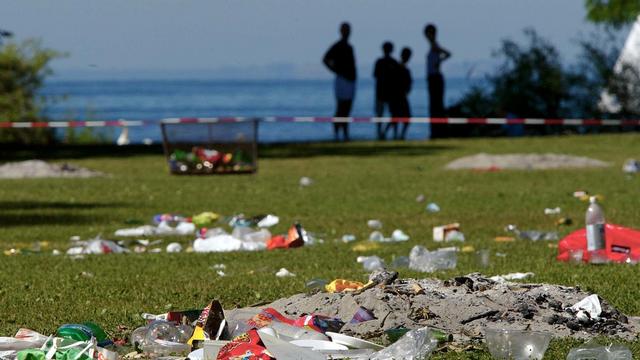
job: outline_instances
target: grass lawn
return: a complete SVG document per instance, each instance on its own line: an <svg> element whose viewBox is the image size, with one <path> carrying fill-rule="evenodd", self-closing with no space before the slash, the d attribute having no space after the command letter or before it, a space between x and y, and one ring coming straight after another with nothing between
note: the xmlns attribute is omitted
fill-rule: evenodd
<svg viewBox="0 0 640 360"><path fill-rule="evenodd" d="M578 266L556 262L556 251L546 242L495 243L494 236L503 235L506 224L516 224L522 229L555 230L554 217L543 215L543 208L559 206L575 223L559 229L561 237L583 225L586 204L570 196L573 191L582 189L605 196L604 207L608 221L640 229L640 177L627 178L621 171L623 160L640 156L640 138L633 134L509 139L464 139L423 142L288 145L261 148L258 174L237 176L170 176L159 148L142 151L122 149L2 150L0 158L7 161L32 158L65 161L107 173L107 177L88 179L56 179L0 180L0 249L29 248L34 241L48 241L45 252L69 247L69 236L78 235L85 239L101 234L110 240L115 229L132 226L126 222L134 218L148 222L155 213L172 212L190 215L209 210L226 215L242 213L249 215L273 213L282 219L272 232L283 232L296 219L309 231L322 234L325 244L286 251L210 254L138 254L91 256L76 261L64 256L36 255L0 256L0 336L11 336L22 326L47 334L55 331L62 323L94 321L113 333L119 324L134 328L143 324L140 313L204 307L211 298L219 298L227 309L275 299L304 291L304 283L311 278L366 280L366 273L354 259L359 255L376 254L390 262L394 256L407 255L412 246L420 243L431 249L439 246L430 239L432 226L460 221L468 245L508 254L505 258L494 258L490 267L481 271L488 275L530 270L536 274L532 281L577 286L599 294L628 315L640 316L640 267L620 265ZM606 169L480 172L443 170L444 165L457 157L479 153L549 152L588 156L613 163ZM387 235L397 227L412 236L408 243L387 244L369 253L353 253L351 245L333 241L350 232L363 240L370 234L365 221L374 218L381 219ZM479 271L472 254L460 254L457 269L428 275L443 278ZM575 341L553 341L546 359L563 359ZM437 354L434 359L490 359L487 351L458 354ZM441 206L442 212L430 214L415 199L421 193ZM211 265L226 263L228 277L218 277ZM273 275L284 266L298 277L281 279ZM300 176L312 177L314 184L304 189L297 186ZM635 356L640 358L640 341L630 344ZM423 277L427 275L406 270L401 277ZM165 239L165 243L175 240L187 244L193 237Z"/></svg>

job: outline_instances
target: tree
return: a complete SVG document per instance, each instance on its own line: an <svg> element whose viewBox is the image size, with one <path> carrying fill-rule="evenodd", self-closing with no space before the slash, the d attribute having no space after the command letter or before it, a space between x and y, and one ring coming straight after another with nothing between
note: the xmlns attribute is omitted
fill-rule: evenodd
<svg viewBox="0 0 640 360"><path fill-rule="evenodd" d="M39 40L28 40L19 44L15 43L8 43L0 47L0 121L32 121L41 120L40 113L44 100L37 93L42 86L45 78L53 72L49 66L50 61L62 55L54 50L43 48ZM28 143L48 141L52 140L51 132L43 129L22 131L15 129L5 129L0 132L0 140L7 142L19 142Z"/></svg>
<svg viewBox="0 0 640 360"><path fill-rule="evenodd" d="M640 1L636 0L585 0L585 5L587 9L587 18L594 23L609 25L618 28L635 20L640 13Z"/></svg>

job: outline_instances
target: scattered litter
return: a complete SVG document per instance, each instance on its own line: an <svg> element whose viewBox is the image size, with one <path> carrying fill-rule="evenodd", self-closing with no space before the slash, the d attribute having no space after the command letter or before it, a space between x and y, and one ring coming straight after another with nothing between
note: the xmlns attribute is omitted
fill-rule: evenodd
<svg viewBox="0 0 640 360"><path fill-rule="evenodd" d="M624 173L629 174L634 174L640 172L640 161L633 159L629 159L625 161L625 162L622 169Z"/></svg>
<svg viewBox="0 0 640 360"><path fill-rule="evenodd" d="M278 224L279 222L279 217L274 215L268 214L261 219L257 222L257 226L260 228L266 228L274 226Z"/></svg>
<svg viewBox="0 0 640 360"><path fill-rule="evenodd" d="M123 247L112 241L103 239L102 240L99 236L93 239L85 241L77 241L74 243L74 247L69 248L66 253L68 255L91 254L99 254L122 253L129 252L129 250Z"/></svg>
<svg viewBox="0 0 640 360"><path fill-rule="evenodd" d="M534 331L503 329L493 329L487 328L485 331L485 337L488 349L494 359L503 360L508 360L512 359L519 360L525 360L529 359L542 360L552 337L551 333Z"/></svg>
<svg viewBox="0 0 640 360"><path fill-rule="evenodd" d="M547 215L556 215L561 213L561 209L560 207L556 207L554 208L545 208L544 210L544 214Z"/></svg>
<svg viewBox="0 0 640 360"><path fill-rule="evenodd" d="M432 202L427 205L425 209L427 212L434 213L438 212L441 210L438 204Z"/></svg>
<svg viewBox="0 0 640 360"><path fill-rule="evenodd" d="M513 232L519 239L523 240L540 241L540 240L547 241L555 241L559 239L558 232L554 231L546 231L532 230L522 231L518 229L516 225L507 225L504 230L508 232Z"/></svg>
<svg viewBox="0 0 640 360"><path fill-rule="evenodd" d="M307 187L313 184L313 180L311 178L307 177L301 177L299 181L299 185L302 187Z"/></svg>
<svg viewBox="0 0 640 360"><path fill-rule="evenodd" d="M511 236L498 236L494 238L495 243L496 242L514 242L515 240L515 238Z"/></svg>
<svg viewBox="0 0 640 360"><path fill-rule="evenodd" d="M568 225L572 225L573 222L571 218L567 217L563 217L556 220L556 224L557 226Z"/></svg>
<svg viewBox="0 0 640 360"><path fill-rule="evenodd" d="M515 272L517 273L511 273L503 275L497 275L489 278L490 280L501 283L504 283L508 281L517 280L522 280L531 277L533 277L535 274L531 272L524 273L520 272Z"/></svg>
<svg viewBox="0 0 640 360"><path fill-rule="evenodd" d="M600 316L602 309L598 296L599 295L593 294L572 305L571 309L576 313L576 318L581 322L587 322L593 320L597 320Z"/></svg>
<svg viewBox="0 0 640 360"><path fill-rule="evenodd" d="M409 256L410 261L409 266L410 269L423 272L432 272L440 270L453 269L456 267L457 261L456 250L451 248L445 249L439 249L431 252L424 247L416 244L412 249Z"/></svg>
<svg viewBox="0 0 640 360"><path fill-rule="evenodd" d="M384 269L385 267L384 261L379 257L377 256L358 256L357 258L357 262L363 264L364 269L370 272L376 270L380 269Z"/></svg>
<svg viewBox="0 0 640 360"><path fill-rule="evenodd" d="M369 236L369 241L376 242L381 242L385 241L385 237L384 236L381 232L376 230L376 231L371 232L371 233Z"/></svg>
<svg viewBox="0 0 640 360"><path fill-rule="evenodd" d="M377 230L381 229L382 227L383 226L381 221L376 219L372 219L367 221L367 226L372 229Z"/></svg>
<svg viewBox="0 0 640 360"><path fill-rule="evenodd" d="M177 253L182 251L182 246L181 244L176 242L171 242L173 243L169 243L166 248L166 252L171 253Z"/></svg>
<svg viewBox="0 0 640 360"><path fill-rule="evenodd" d="M395 229L397 230L394 230L391 237L393 241L400 242L404 241L408 241L410 239L409 235L408 235L401 230L399 229Z"/></svg>
<svg viewBox="0 0 640 360"><path fill-rule="evenodd" d="M426 327L407 332L407 333L396 342L390 346L375 353L371 359L373 360L396 359L418 360L427 358L437 347L438 341L431 336L430 329Z"/></svg>
<svg viewBox="0 0 640 360"><path fill-rule="evenodd" d="M211 269L216 270L224 270L226 269L226 265L221 263L222 264L215 264L210 267Z"/></svg>
<svg viewBox="0 0 640 360"><path fill-rule="evenodd" d="M154 320L146 326L135 329L131 334L131 343L143 352L157 357L158 356L176 354L181 354L185 355L190 352L191 347L187 342L194 331L192 327L188 325L176 325L171 322L164 320Z"/></svg>
<svg viewBox="0 0 640 360"><path fill-rule="evenodd" d="M424 194L421 194L417 195L417 196L415 200L416 202L421 203L425 201L425 199L426 199Z"/></svg>
<svg viewBox="0 0 640 360"><path fill-rule="evenodd" d="M364 307L360 306L352 318L349 322L351 324L356 324L368 321L373 320L375 319L375 315L369 310Z"/></svg>
<svg viewBox="0 0 640 360"><path fill-rule="evenodd" d="M191 220L192 220L193 224L199 228L211 226L214 223L220 218L220 215L216 213L212 212L203 212L201 213L193 216Z"/></svg>
<svg viewBox="0 0 640 360"><path fill-rule="evenodd" d="M357 281L353 281L342 279L336 279L331 282L325 286L326 291L330 293L335 293L355 291L360 289L364 287L363 283Z"/></svg>
<svg viewBox="0 0 640 360"><path fill-rule="evenodd" d="M450 224L438 226L433 227L433 240L437 242L441 242L445 240L446 236L447 233L453 231L459 231L460 229L460 224L458 223L453 223L451 224Z"/></svg>
<svg viewBox="0 0 640 360"><path fill-rule="evenodd" d="M460 169L488 170L497 169L543 170L548 169L571 168L602 167L609 167L609 163L586 157L573 156L569 155L548 153L544 154L506 154L496 155L480 153L475 155L463 157L448 163L445 168L453 170Z"/></svg>
<svg viewBox="0 0 640 360"><path fill-rule="evenodd" d="M445 242L457 241L458 242L463 242L465 241L465 237L463 233L457 230L453 230L446 233L445 238Z"/></svg>
<svg viewBox="0 0 640 360"><path fill-rule="evenodd" d="M225 272L221 270L217 270L216 273L218 276L222 277L226 276L226 273Z"/></svg>
<svg viewBox="0 0 640 360"><path fill-rule="evenodd" d="M297 275L293 273L292 273L288 270L286 268L282 268L277 272L275 273L276 277L281 277L279 278L288 277L294 277Z"/></svg>
<svg viewBox="0 0 640 360"><path fill-rule="evenodd" d="M632 360L633 358L632 353L629 348L623 345L613 344L606 346L599 345L595 341L591 340L590 341L578 347L571 349L566 359L569 360L583 360L587 359L610 360Z"/></svg>
<svg viewBox="0 0 640 360"><path fill-rule="evenodd" d="M345 243L351 242L356 240L356 236L352 234L346 234L342 236L341 241Z"/></svg>
<svg viewBox="0 0 640 360"><path fill-rule="evenodd" d="M380 249L381 245L377 242L362 242L357 244L356 244L352 247L352 251L357 252L366 252Z"/></svg>

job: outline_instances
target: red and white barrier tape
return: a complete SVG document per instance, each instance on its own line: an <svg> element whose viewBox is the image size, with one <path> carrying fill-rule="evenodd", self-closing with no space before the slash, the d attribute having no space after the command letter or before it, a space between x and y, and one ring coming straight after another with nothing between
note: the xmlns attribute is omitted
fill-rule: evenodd
<svg viewBox="0 0 640 360"><path fill-rule="evenodd" d="M147 120L121 120L99 121L62 121L40 122L0 122L0 128L63 128L86 127L133 127L157 125L161 123L168 124L213 123L229 123L255 120L273 123L278 122L303 123L389 123L393 122L406 123L456 124L461 125L465 124L478 125L540 125L563 126L640 126L640 119L621 120L617 119L545 119L527 118L517 119L495 118L436 118L422 117L402 118L380 117L287 117L273 117L225 117L203 118L170 118L159 121Z"/></svg>

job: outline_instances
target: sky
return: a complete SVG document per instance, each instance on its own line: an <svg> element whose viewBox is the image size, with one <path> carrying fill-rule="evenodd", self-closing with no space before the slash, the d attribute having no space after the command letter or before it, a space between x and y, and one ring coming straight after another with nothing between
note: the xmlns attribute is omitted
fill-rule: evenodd
<svg viewBox="0 0 640 360"><path fill-rule="evenodd" d="M367 70L380 54L380 46L384 40L392 41L398 49L407 45L414 50L413 67L424 73L424 56L429 48L421 32L426 23L433 22L439 27L440 44L453 53L453 58L444 68L445 73L472 74L491 62L491 54L504 38L522 39L522 29L532 27L555 44L565 59L570 61L577 53L576 39L581 35L586 36L593 29L585 20L584 0L252 0L54 0L0 0L0 29L13 31L15 40L37 37L41 38L45 46L68 53L68 57L53 62L54 71L64 73L106 73L110 72L184 74L206 71L219 76L266 75L318 78L331 76L321 65L322 54L338 37L338 23L349 20L353 30L351 39L359 68Z"/></svg>

